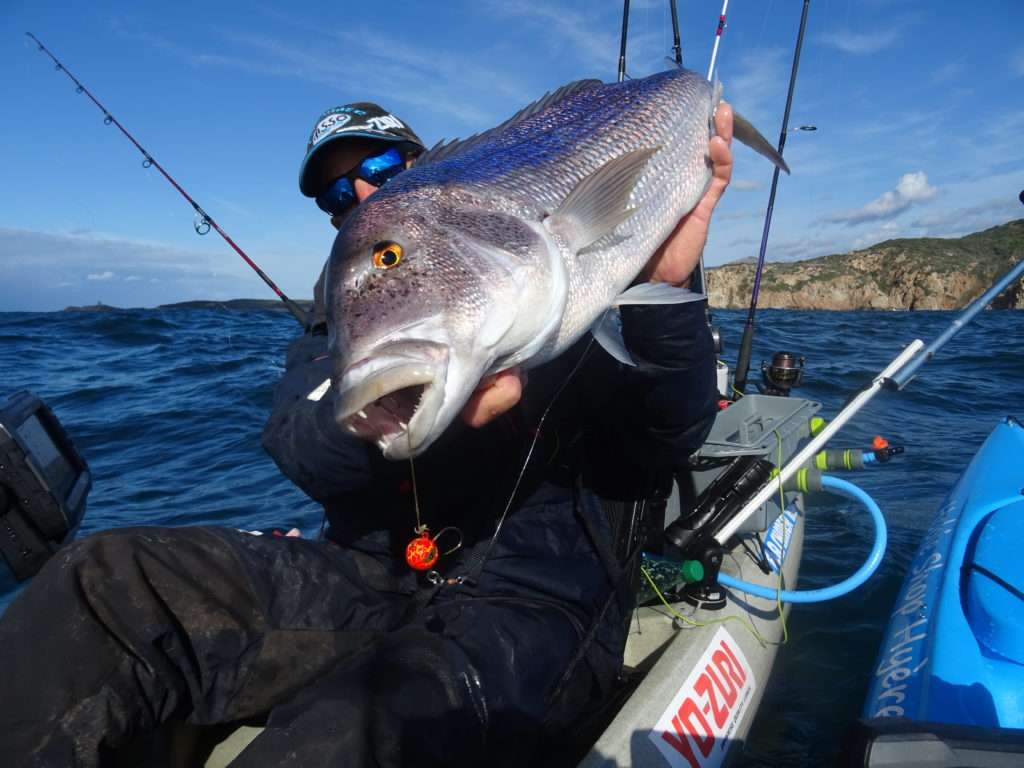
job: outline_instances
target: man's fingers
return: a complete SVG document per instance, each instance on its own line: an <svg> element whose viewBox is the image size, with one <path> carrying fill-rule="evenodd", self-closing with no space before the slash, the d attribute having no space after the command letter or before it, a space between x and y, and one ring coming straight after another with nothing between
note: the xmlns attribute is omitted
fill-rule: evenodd
<svg viewBox="0 0 1024 768"><path fill-rule="evenodd" d="M727 144L731 144L733 136L733 112L731 106L728 102L721 101L716 111L714 120L716 134L722 138Z"/></svg>
<svg viewBox="0 0 1024 768"><path fill-rule="evenodd" d="M713 175L716 180L727 182L730 180L733 166L731 150L728 144L720 137L717 136L712 138L709 144L709 154L713 167Z"/></svg>
<svg viewBox="0 0 1024 768"><path fill-rule="evenodd" d="M470 398L461 414L464 422L473 427L481 427L517 404L522 397L523 377L518 369L514 368L485 377L480 385Z"/></svg>

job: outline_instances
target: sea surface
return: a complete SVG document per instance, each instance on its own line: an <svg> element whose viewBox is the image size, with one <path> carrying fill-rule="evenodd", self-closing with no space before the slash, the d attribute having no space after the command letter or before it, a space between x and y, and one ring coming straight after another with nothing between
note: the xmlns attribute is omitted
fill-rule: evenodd
<svg viewBox="0 0 1024 768"><path fill-rule="evenodd" d="M260 446L260 434L296 323L283 311L177 310L117 310L98 313L0 313L0 402L20 389L32 390L52 407L91 466L95 482L80 535L116 526L214 524L252 529L297 527L314 536L322 523L320 509L282 477ZM870 582L853 594L826 604L795 607L789 617L790 643L781 650L758 717L739 763L744 766L815 766L831 764L844 729L859 714L884 627L904 573L936 507L992 427L1007 413L1024 419L1024 312L985 312L954 339L902 394L882 394L834 440L834 447L866 447L876 433L906 447L906 455L852 478L876 498L889 520L890 543L884 563ZM769 310L760 312L751 377L772 351L787 350L806 356L806 378L799 393L823 403L822 415L829 417L913 339L933 340L956 315L945 312L804 312ZM799 586L810 589L832 584L856 570L870 546L871 526L865 514L843 499L811 502ZM714 319L724 330L727 361L734 362L745 312L717 311ZM0 565L0 611L17 591Z"/></svg>

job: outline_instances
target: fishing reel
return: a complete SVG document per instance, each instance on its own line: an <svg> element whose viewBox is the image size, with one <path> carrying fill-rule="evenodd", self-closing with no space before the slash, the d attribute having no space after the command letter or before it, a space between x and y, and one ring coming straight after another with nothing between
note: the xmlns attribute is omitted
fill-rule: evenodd
<svg viewBox="0 0 1024 768"><path fill-rule="evenodd" d="M776 396L788 397L792 388L799 387L802 383L805 362L805 358L789 352L780 351L775 353L770 364L762 360L761 368L763 383L760 389L762 394Z"/></svg>

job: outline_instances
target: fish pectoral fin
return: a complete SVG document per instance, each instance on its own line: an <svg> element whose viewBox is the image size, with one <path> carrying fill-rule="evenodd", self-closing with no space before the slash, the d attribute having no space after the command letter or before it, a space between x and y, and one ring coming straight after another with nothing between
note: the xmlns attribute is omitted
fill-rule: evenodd
<svg viewBox="0 0 1024 768"><path fill-rule="evenodd" d="M573 253L578 253L611 232L634 213L636 209L628 208L629 197L648 160L660 147L632 151L610 161L578 183L555 212L545 219L544 223L548 230L564 237Z"/></svg>
<svg viewBox="0 0 1024 768"><path fill-rule="evenodd" d="M733 115L733 134L735 138L769 160L780 169L789 174L790 170L783 158L753 125L734 110Z"/></svg>
<svg viewBox="0 0 1024 768"><path fill-rule="evenodd" d="M482 326L479 330L477 342L486 348L494 347L506 334L515 322L517 313L515 304L510 302L506 304L499 304L488 313Z"/></svg>
<svg viewBox="0 0 1024 768"><path fill-rule="evenodd" d="M706 299L706 295L694 292L686 288L682 288L666 283L656 283L646 282L632 286L615 298L612 306L633 305L652 305L677 304Z"/></svg>
<svg viewBox="0 0 1024 768"><path fill-rule="evenodd" d="M616 309L608 308L590 330L596 342L610 354L613 358L626 365L635 366L636 364L626 347L622 332L621 317Z"/></svg>

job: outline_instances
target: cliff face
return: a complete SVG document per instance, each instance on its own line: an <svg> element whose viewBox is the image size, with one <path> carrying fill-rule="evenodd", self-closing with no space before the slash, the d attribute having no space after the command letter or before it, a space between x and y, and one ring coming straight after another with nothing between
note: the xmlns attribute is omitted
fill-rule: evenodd
<svg viewBox="0 0 1024 768"><path fill-rule="evenodd" d="M890 240L862 250L796 262L768 263L762 276L759 306L776 308L847 310L872 309L959 309L977 297L1024 255L1024 218L981 232L955 239L926 238ZM707 276L711 306L725 308L745 308L749 303L755 268L753 264L738 263L710 269ZM1024 281L1019 280L1000 295L992 305L998 308L1024 308Z"/></svg>

